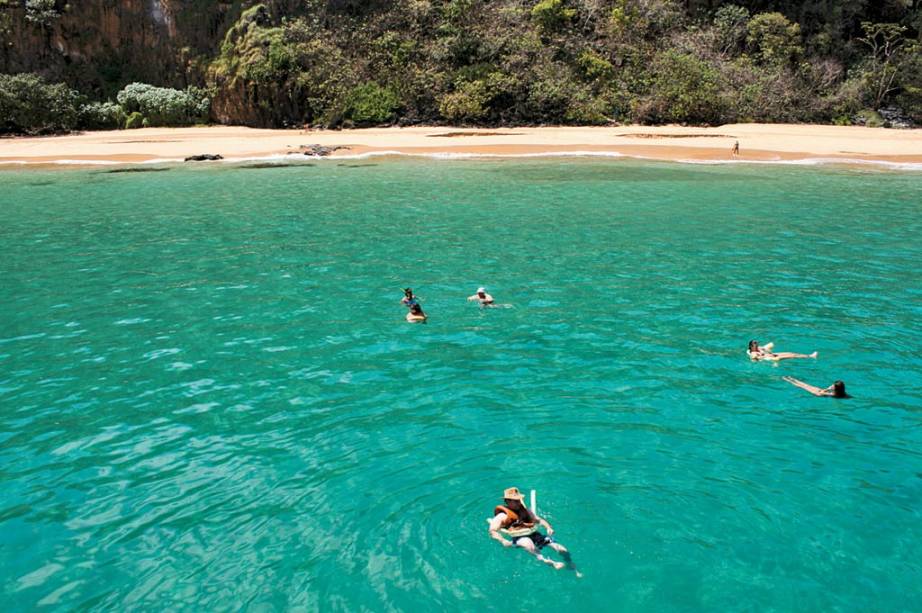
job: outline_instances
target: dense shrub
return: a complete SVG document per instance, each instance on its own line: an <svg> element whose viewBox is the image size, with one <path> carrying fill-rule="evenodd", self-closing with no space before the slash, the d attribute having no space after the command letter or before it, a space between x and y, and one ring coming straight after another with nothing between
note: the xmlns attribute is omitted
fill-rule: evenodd
<svg viewBox="0 0 922 613"><path fill-rule="evenodd" d="M346 102L345 116L359 126L381 124L394 120L395 112L399 105L399 100L394 92L373 82L360 85L351 91Z"/></svg>
<svg viewBox="0 0 922 613"><path fill-rule="evenodd" d="M659 123L719 123L723 118L723 110L724 102L721 98L720 74L708 63L692 55L680 53L674 50L668 50L658 54L652 67L652 85L649 93L638 106L635 119L639 121Z"/></svg>
<svg viewBox="0 0 922 613"><path fill-rule="evenodd" d="M603 125L611 121L612 108L608 100L593 95L589 88L584 86L575 88L571 93L564 116L565 123L585 125Z"/></svg>
<svg viewBox="0 0 922 613"><path fill-rule="evenodd" d="M464 83L453 92L445 94L439 101L439 112L446 119L451 122L467 123L485 118L488 112L488 104L492 97L486 81L478 80Z"/></svg>
<svg viewBox="0 0 922 613"><path fill-rule="evenodd" d="M773 12L755 15L747 24L747 42L755 56L766 64L780 65L793 63L799 59L803 52L801 44L801 33L799 24L791 23L782 13Z"/></svg>
<svg viewBox="0 0 922 613"><path fill-rule="evenodd" d="M132 112L126 117L124 125L125 129L136 129L144 127L145 117L139 112L136 111Z"/></svg>
<svg viewBox="0 0 922 613"><path fill-rule="evenodd" d="M60 16L56 7L56 0L25 0L25 16L28 21L46 26L50 25L54 20Z"/></svg>
<svg viewBox="0 0 922 613"><path fill-rule="evenodd" d="M120 105L110 102L94 102L83 105L80 110L80 127L92 130L99 130L118 129L123 127L125 120L125 113Z"/></svg>
<svg viewBox="0 0 922 613"><path fill-rule="evenodd" d="M540 0L532 9L531 14L533 19L543 28L547 30L555 30L568 23L576 14L576 10L571 8L567 8L562 0Z"/></svg>
<svg viewBox="0 0 922 613"><path fill-rule="evenodd" d="M598 53L592 50L583 50L577 58L577 65L585 77L590 80L605 80L610 78L614 73L614 67L611 62L606 59Z"/></svg>
<svg viewBox="0 0 922 613"><path fill-rule="evenodd" d="M153 126L180 126L206 121L210 106L210 100L203 89L192 88L181 90L163 88L141 83L131 83L118 93L117 100L126 113L140 112Z"/></svg>
<svg viewBox="0 0 922 613"><path fill-rule="evenodd" d="M33 135L66 132L75 129L79 123L81 98L79 94L62 83L50 84L38 75L25 73L13 75L0 74L0 134L28 134Z"/></svg>
<svg viewBox="0 0 922 613"><path fill-rule="evenodd" d="M722 53L738 52L743 46L747 33L750 14L746 8L732 4L719 8L714 14L713 25L717 50Z"/></svg>

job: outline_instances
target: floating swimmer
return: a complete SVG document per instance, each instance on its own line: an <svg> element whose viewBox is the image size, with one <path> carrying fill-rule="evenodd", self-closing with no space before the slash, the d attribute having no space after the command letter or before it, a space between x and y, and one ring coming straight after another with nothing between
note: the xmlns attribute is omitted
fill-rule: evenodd
<svg viewBox="0 0 922 613"><path fill-rule="evenodd" d="M483 306L492 306L494 302L493 297L487 293L484 287L479 287L475 294L467 298L468 301L477 301Z"/></svg>
<svg viewBox="0 0 922 613"><path fill-rule="evenodd" d="M410 308L410 311L407 313L406 318L407 322L414 323L426 323L427 317L418 303L414 303Z"/></svg>
<svg viewBox="0 0 922 613"><path fill-rule="evenodd" d="M839 380L835 381L832 385L826 388L819 388L808 384L792 377L784 377L783 379L791 384L819 397L850 398L851 396L846 393L845 385L843 381Z"/></svg>
<svg viewBox="0 0 922 613"><path fill-rule="evenodd" d="M771 361L778 361L786 359L805 358L817 358L818 352L815 351L810 354L801 354L789 352L773 352L774 343L769 343L761 347L756 340L749 341L748 354L751 360L756 361L766 360Z"/></svg>
<svg viewBox="0 0 922 613"><path fill-rule="evenodd" d="M489 522L489 536L506 547L522 547L541 561L559 570L565 567L577 571L567 548L553 540L554 530L546 520L535 514L534 508L530 510L523 504L524 496L515 486L504 490L504 504L494 508L494 516ZM554 561L542 555L539 551L547 546L557 552L564 558L565 562ZM546 535L538 531L538 524L548 531ZM509 536L511 540L504 539L503 535ZM576 576L581 576L578 571Z"/></svg>

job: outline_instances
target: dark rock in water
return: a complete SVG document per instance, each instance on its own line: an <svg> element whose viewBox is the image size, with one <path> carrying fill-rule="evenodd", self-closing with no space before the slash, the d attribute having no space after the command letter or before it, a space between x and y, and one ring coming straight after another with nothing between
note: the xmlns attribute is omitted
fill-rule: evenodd
<svg viewBox="0 0 922 613"><path fill-rule="evenodd" d="M186 157L184 161L188 162L191 161L213 161L222 160L223 156L216 154L202 154Z"/></svg>
<svg viewBox="0 0 922 613"><path fill-rule="evenodd" d="M325 157L340 149L351 149L347 146L324 146L317 144L310 145L301 145L300 149L304 156L318 157Z"/></svg>
<svg viewBox="0 0 922 613"><path fill-rule="evenodd" d="M257 169L280 168L311 167L315 165L311 163L256 163L240 167L244 169Z"/></svg>
<svg viewBox="0 0 922 613"><path fill-rule="evenodd" d="M157 172L161 172L168 171L170 168L121 168L105 171L106 174L127 173L134 173Z"/></svg>

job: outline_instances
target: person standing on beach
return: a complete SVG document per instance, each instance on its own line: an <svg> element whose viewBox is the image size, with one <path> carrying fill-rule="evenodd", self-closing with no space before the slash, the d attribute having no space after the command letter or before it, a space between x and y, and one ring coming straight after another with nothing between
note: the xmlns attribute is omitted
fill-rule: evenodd
<svg viewBox="0 0 922 613"><path fill-rule="evenodd" d="M567 548L553 540L554 530L546 520L536 515L523 504L524 496L517 487L511 487L504 490L504 504L495 507L494 514L489 526L489 536L506 547L521 547L541 561L559 570L567 567L576 570ZM557 562L544 556L539 552L546 546L559 553L566 562ZM538 524L548 531L546 535L538 531ZM501 532L511 537L511 541L504 538Z"/></svg>
<svg viewBox="0 0 922 613"><path fill-rule="evenodd" d="M735 141L732 147L731 152L732 157L738 157L740 152L739 144L739 140Z"/></svg>

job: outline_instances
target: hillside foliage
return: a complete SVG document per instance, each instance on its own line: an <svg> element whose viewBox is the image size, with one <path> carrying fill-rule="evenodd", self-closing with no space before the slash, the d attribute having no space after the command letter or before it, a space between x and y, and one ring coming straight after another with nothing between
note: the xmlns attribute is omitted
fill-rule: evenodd
<svg viewBox="0 0 922 613"><path fill-rule="evenodd" d="M805 0L735 0L311 0L268 0L237 3L240 11L214 42L214 51L184 58L196 88L172 89L119 81L121 91L111 105L79 111L86 103L62 93L68 86L44 83L33 96L48 95L58 110L71 98L77 110L53 121L36 111L36 124L25 129L21 113L0 129L39 132L125 123L127 117L139 112L146 125L185 125L206 120L270 127L320 125L325 127L416 124L503 125L645 123L815 122L849 124L883 107L898 107L904 115L922 122L922 3L918 0ZM28 18L47 28L62 3L30 1ZM0 87L21 87L24 76L6 76ZM217 1L196 0L200 12ZM114 91L110 83L95 90Z"/></svg>

